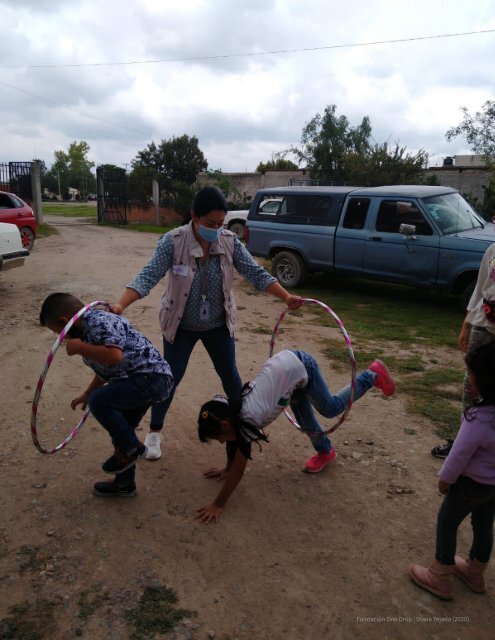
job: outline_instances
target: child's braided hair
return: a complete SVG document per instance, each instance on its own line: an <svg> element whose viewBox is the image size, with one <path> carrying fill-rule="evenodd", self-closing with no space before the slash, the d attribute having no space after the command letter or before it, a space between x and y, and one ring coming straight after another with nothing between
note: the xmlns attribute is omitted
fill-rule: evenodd
<svg viewBox="0 0 495 640"><path fill-rule="evenodd" d="M476 386L481 397L481 401L476 403L478 405L495 405L495 340L491 340L490 342L483 344L468 351L465 357L466 364L470 372L474 374Z"/></svg>
<svg viewBox="0 0 495 640"><path fill-rule="evenodd" d="M230 404L224 396L217 395L211 400L202 405L198 418L198 435L201 442L207 442L212 439L218 438L223 432L220 424L222 420L228 419L235 431L236 437L236 444L247 458L250 458L250 442L261 440L268 442L268 438L260 428L245 421L240 417L240 413L242 406L242 400L252 389L251 383L246 383L241 390L239 397L234 403Z"/></svg>

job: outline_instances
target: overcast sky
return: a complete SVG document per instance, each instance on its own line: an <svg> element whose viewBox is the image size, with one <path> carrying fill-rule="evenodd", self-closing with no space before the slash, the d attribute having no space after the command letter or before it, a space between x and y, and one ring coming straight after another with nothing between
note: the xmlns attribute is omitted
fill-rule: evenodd
<svg viewBox="0 0 495 640"><path fill-rule="evenodd" d="M448 144L444 132L462 120L461 106L474 113L495 96L495 1L483 0L471 2L359 0L0 0L0 162L43 159L50 168L56 149L66 150L73 140L86 140L91 148L89 158L97 164L112 163L123 167L151 142L183 135L197 136L210 168L231 171L254 171L258 163L300 141L303 126L330 103L355 126L369 115L375 142L398 141L412 152L424 148L430 155L430 165L440 165L444 156L471 152L463 137ZM452 37L432 37L490 30L494 32ZM403 42L364 45L369 43L408 39Z"/></svg>

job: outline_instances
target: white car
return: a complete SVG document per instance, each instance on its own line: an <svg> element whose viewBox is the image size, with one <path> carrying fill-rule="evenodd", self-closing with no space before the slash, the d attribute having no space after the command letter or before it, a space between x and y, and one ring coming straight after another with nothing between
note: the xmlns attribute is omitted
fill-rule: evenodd
<svg viewBox="0 0 495 640"><path fill-rule="evenodd" d="M20 231L16 225L8 223L0 223L0 271L24 265L25 257L29 255L29 251L23 248Z"/></svg>
<svg viewBox="0 0 495 640"><path fill-rule="evenodd" d="M224 222L224 228L228 229L237 235L239 239L244 239L244 230L249 210L239 210L237 211L231 211L227 212ZM277 214L281 199L277 199L276 198L264 200L259 207L259 212L271 215Z"/></svg>
<svg viewBox="0 0 495 640"><path fill-rule="evenodd" d="M224 221L224 228L228 229L237 235L239 239L243 239L244 235L244 229L247 217L249 210L240 210L236 211L227 211Z"/></svg>

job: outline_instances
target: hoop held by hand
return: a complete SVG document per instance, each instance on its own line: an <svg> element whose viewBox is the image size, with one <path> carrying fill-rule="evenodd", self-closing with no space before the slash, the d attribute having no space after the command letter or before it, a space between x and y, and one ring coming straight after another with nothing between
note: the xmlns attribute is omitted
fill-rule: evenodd
<svg viewBox="0 0 495 640"><path fill-rule="evenodd" d="M87 311L91 308L97 306L103 306L108 309L111 307L109 303L101 301L95 301L86 305L82 308L72 317L58 336L53 345L48 355L44 366L38 381L32 405L31 416L31 435L35 446L42 454L52 454L64 448L77 434L86 420L89 414L89 408L86 409L78 423L65 440L53 448L49 449L42 446L39 441L37 431L37 412L42 389L48 370L52 363L58 348L65 338L68 332L77 320Z"/></svg>

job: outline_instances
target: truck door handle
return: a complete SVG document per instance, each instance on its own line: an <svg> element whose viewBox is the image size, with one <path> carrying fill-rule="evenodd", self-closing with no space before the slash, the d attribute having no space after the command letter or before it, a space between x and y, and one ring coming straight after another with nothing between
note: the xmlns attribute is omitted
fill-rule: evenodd
<svg viewBox="0 0 495 640"><path fill-rule="evenodd" d="M375 241L382 241L382 237L380 236L370 236L369 239Z"/></svg>

